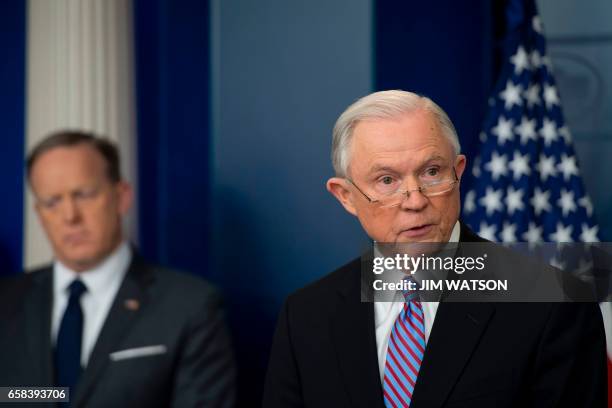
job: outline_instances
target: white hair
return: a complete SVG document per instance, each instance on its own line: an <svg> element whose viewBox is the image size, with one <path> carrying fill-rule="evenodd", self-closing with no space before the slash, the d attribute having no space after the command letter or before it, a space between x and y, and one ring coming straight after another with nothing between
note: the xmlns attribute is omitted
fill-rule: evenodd
<svg viewBox="0 0 612 408"><path fill-rule="evenodd" d="M410 92L399 90L387 90L373 93L361 98L348 107L337 120L333 130L332 153L332 163L337 177L343 177L347 175L349 163L349 150L353 132L359 122L369 120L392 119L404 114L420 110L424 110L430 112L439 125L443 134L449 141L456 156L460 151L460 145L456 130L447 114L434 102L429 98Z"/></svg>

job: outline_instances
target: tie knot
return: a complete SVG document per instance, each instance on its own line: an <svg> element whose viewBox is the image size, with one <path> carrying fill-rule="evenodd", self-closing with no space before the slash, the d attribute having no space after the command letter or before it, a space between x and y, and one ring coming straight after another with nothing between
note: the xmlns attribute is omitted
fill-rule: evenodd
<svg viewBox="0 0 612 408"><path fill-rule="evenodd" d="M87 289L83 282L79 279L75 279L70 285L69 288L70 294L70 298L73 298L80 299L81 295L87 291Z"/></svg>
<svg viewBox="0 0 612 408"><path fill-rule="evenodd" d="M406 302L409 302L415 300L419 300L418 288L418 284L417 283L412 276L410 276L403 279L406 283L408 285L411 287L415 288L414 290L406 289L402 290L402 293L404 297Z"/></svg>

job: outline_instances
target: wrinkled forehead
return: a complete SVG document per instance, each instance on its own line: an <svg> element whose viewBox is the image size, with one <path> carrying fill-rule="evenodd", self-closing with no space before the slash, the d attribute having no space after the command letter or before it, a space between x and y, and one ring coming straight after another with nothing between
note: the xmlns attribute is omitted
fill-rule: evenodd
<svg viewBox="0 0 612 408"><path fill-rule="evenodd" d="M452 143L443 133L439 125L431 113L422 110L416 112L402 115L395 118L387 119L367 120L359 122L354 129L350 152L349 169L360 172L369 171L378 167L398 167L398 170L406 170L415 169L429 161L434 160L451 163L454 158Z"/></svg>

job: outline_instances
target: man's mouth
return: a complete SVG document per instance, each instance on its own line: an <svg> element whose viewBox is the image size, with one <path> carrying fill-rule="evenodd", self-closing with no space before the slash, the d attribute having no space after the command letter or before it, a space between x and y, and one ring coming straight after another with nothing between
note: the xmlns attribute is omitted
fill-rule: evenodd
<svg viewBox="0 0 612 408"><path fill-rule="evenodd" d="M426 235L430 232L431 232L434 226L433 224L423 224L418 226L404 230L401 233L402 236L409 238L416 239L414 238L419 238Z"/></svg>
<svg viewBox="0 0 612 408"><path fill-rule="evenodd" d="M87 237L86 233L80 232L82 233L77 233L67 234L64 238L64 242L70 245L77 245L81 244L85 241Z"/></svg>

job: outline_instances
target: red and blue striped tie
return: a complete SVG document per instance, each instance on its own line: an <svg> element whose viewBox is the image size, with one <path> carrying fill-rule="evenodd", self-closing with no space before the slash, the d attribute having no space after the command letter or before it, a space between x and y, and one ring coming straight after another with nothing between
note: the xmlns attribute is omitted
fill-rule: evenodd
<svg viewBox="0 0 612 408"><path fill-rule="evenodd" d="M403 292L405 299L404 305L394 324L390 335L384 373L383 388L385 407L409 407L426 346L423 309L416 292Z"/></svg>

